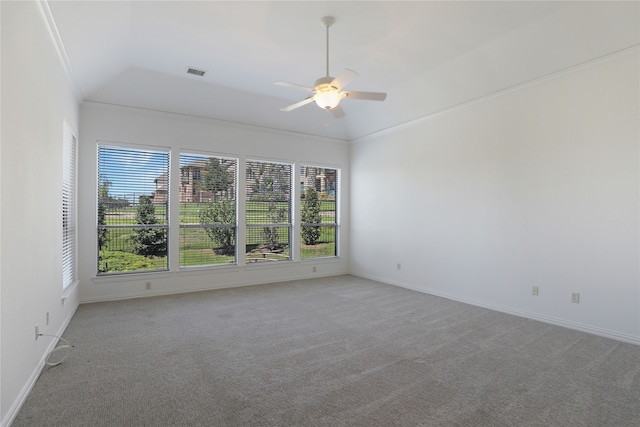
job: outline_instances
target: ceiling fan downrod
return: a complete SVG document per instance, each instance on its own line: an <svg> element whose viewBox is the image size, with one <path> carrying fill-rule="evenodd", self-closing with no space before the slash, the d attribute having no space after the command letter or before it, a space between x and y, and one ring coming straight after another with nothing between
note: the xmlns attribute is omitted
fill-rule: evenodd
<svg viewBox="0 0 640 427"><path fill-rule="evenodd" d="M326 77L330 77L329 70L329 27L333 25L335 22L335 18L331 16L326 16L322 18L321 19L322 24L326 27Z"/></svg>

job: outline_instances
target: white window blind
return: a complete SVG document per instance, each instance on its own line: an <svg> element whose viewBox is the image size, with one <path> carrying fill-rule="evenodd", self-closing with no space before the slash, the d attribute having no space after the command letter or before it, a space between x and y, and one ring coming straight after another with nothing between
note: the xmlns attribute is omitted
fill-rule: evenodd
<svg viewBox="0 0 640 427"><path fill-rule="evenodd" d="M247 161L246 168L246 262L285 261L291 259L291 237L292 231L291 208L292 164L287 164L257 161Z"/></svg>
<svg viewBox="0 0 640 427"><path fill-rule="evenodd" d="M300 204L301 222L301 233L300 237L301 253L301 259L338 256L338 238L338 222L337 199L338 193L338 177L339 173L337 169L303 165L300 168L300 186L301 200Z"/></svg>
<svg viewBox="0 0 640 427"><path fill-rule="evenodd" d="M226 158L194 154L180 153L180 268L216 265L236 265L236 252L237 223L236 219L237 169L237 160Z"/></svg>
<svg viewBox="0 0 640 427"><path fill-rule="evenodd" d="M169 152L116 146L99 145L98 149L97 230L98 256L98 274L168 270L169 182Z"/></svg>
<svg viewBox="0 0 640 427"><path fill-rule="evenodd" d="M62 248L62 262L63 290L72 285L76 280L76 249L77 245L76 228L76 138L71 131L66 123L64 124L63 145L63 157L62 198L62 227L63 231Z"/></svg>

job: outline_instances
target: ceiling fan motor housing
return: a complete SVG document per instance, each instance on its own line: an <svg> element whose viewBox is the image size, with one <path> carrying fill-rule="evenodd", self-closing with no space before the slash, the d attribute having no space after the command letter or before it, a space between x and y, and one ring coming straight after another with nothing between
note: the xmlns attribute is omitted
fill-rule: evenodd
<svg viewBox="0 0 640 427"><path fill-rule="evenodd" d="M330 90L338 90L337 86L333 86L330 84L334 81L334 77L326 76L327 77L322 77L316 80L314 84L314 91L319 92L317 91Z"/></svg>

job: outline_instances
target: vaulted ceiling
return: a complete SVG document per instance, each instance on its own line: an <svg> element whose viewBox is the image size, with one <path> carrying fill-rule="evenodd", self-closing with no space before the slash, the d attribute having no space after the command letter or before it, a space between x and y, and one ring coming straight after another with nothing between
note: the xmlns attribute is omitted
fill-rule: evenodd
<svg viewBox="0 0 640 427"><path fill-rule="evenodd" d="M351 140L448 109L640 44L639 2L565 2L349 1L91 1L49 1L43 4L49 8L66 53L78 91L83 100L205 117L345 140ZM325 29L319 19L329 14L337 20L330 30L330 74L334 76L345 67L356 71L361 75L348 86L348 90L388 92L387 101L342 100L345 116L340 119L312 104L287 113L279 109L307 97L307 92L272 84L282 80L309 86L325 74ZM188 66L208 71L202 78L185 73Z"/></svg>

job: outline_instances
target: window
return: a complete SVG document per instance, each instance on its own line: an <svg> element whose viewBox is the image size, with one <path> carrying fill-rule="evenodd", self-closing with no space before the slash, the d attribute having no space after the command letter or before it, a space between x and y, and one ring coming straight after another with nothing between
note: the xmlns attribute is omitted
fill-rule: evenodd
<svg viewBox="0 0 640 427"><path fill-rule="evenodd" d="M291 259L291 199L292 165L286 164L257 161L248 161L246 167L246 262L285 261Z"/></svg>
<svg viewBox="0 0 640 427"><path fill-rule="evenodd" d="M337 206L338 170L329 168L302 165L300 171L301 204L300 202L301 224L300 246L302 259L309 258L328 257L337 256L337 229L338 225Z"/></svg>
<svg viewBox="0 0 640 427"><path fill-rule="evenodd" d="M169 184L169 152L113 146L98 145L97 229L98 259L98 274L168 270L168 254Z"/></svg>
<svg viewBox="0 0 640 427"><path fill-rule="evenodd" d="M236 253L237 225L236 219L237 160L182 153L180 159L180 267L205 266L211 265L236 264Z"/></svg>
<svg viewBox="0 0 640 427"><path fill-rule="evenodd" d="M64 124L63 145L63 166L62 189L62 229L63 233L62 246L62 262L63 290L72 285L76 280L76 233L76 143L76 138L71 131L67 124Z"/></svg>
<svg viewBox="0 0 640 427"><path fill-rule="evenodd" d="M253 160L241 161L235 158L185 151L174 157L179 164L171 173L169 149L141 147L98 143L97 217L97 275L170 270L169 257L176 257L172 265L180 269L229 266L237 266L244 249L244 264L273 263L292 260L300 254L301 259L336 257L338 253L338 236L339 222L338 207L339 169L274 161ZM238 186L243 168L245 173L244 198ZM169 211L178 216L171 223L178 229L170 233ZM294 205L301 222L294 232ZM294 185L294 167L299 168L299 181ZM294 189L299 189L298 205L293 201ZM63 213L66 231L68 213ZM63 211L67 210L67 202L63 202ZM175 237L170 246L170 235Z"/></svg>

